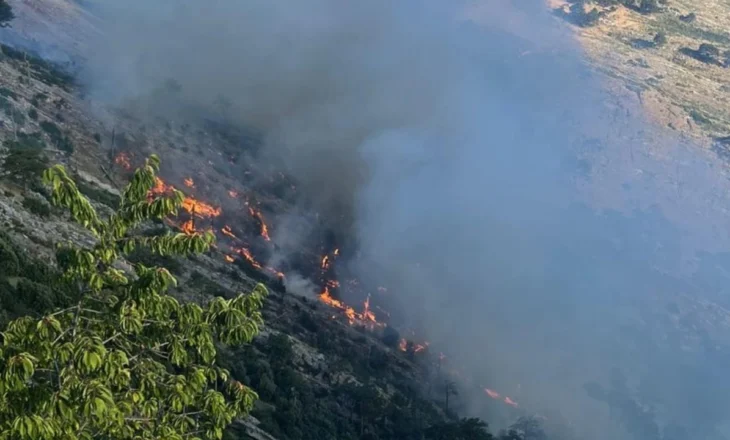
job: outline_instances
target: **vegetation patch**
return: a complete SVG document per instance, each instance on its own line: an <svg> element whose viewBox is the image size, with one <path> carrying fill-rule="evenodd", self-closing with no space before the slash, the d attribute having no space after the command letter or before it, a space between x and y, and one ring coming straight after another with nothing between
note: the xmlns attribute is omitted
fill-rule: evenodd
<svg viewBox="0 0 730 440"><path fill-rule="evenodd" d="M47 201L36 197L27 197L23 199L22 205L32 213L40 217L46 218L50 216L51 212L51 208Z"/></svg>
<svg viewBox="0 0 730 440"><path fill-rule="evenodd" d="M16 49L4 44L0 44L0 52L5 56L15 61L19 67L23 68L28 67L28 75L50 86L56 86L70 92L74 84L74 78L61 67L42 58L31 53Z"/></svg>

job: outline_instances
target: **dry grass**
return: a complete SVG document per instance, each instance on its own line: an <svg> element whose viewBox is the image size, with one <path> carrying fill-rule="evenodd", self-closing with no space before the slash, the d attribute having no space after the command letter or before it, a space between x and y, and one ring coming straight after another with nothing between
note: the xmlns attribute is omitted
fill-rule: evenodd
<svg viewBox="0 0 730 440"><path fill-rule="evenodd" d="M709 145L711 137L730 135L730 108L727 104L730 93L730 69L706 64L680 53L681 48L697 49L701 43L711 43L723 52L730 49L730 34L725 30L730 29L730 0L707 0L699 7L692 0L672 0L666 11L650 15L644 15L622 7L608 14L595 27L575 30L579 39L597 68L615 80L612 85L621 88L627 88L637 95L647 114L660 124L687 134L704 145ZM667 44L659 47L638 48L634 43L639 40L651 41L658 32L663 32L667 37ZM697 18L693 23L686 23L678 18L693 11ZM553 8L559 6L559 0L548 0L548 5Z"/></svg>

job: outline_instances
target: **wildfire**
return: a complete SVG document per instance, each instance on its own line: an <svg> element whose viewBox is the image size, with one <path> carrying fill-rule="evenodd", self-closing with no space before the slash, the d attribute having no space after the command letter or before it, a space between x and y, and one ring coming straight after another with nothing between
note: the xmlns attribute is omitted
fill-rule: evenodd
<svg viewBox="0 0 730 440"><path fill-rule="evenodd" d="M417 353L418 353L427 349L429 345L428 341L423 344L416 344L414 348L414 352Z"/></svg>
<svg viewBox="0 0 730 440"><path fill-rule="evenodd" d="M175 189L173 186L167 185L160 177L155 177L155 184L149 192L153 195L161 195L172 191Z"/></svg>
<svg viewBox="0 0 730 440"><path fill-rule="evenodd" d="M185 186L191 188L195 188L195 184L193 179L191 178L185 178L184 181Z"/></svg>
<svg viewBox="0 0 730 440"><path fill-rule="evenodd" d="M399 342L399 349L404 352L406 352L408 343L407 343L406 339L401 339Z"/></svg>
<svg viewBox="0 0 730 440"><path fill-rule="evenodd" d="M238 239L237 238L233 233L231 227L227 225L226 225L221 229L221 233L234 239Z"/></svg>
<svg viewBox="0 0 730 440"><path fill-rule="evenodd" d="M232 198L237 198L239 194L238 193L237 191L233 190L228 190L228 195Z"/></svg>
<svg viewBox="0 0 730 440"><path fill-rule="evenodd" d="M238 249L239 253L255 268L260 270L261 268L262 270L262 265L256 261L252 254L251 254L250 250L244 247L245 248L242 248Z"/></svg>
<svg viewBox="0 0 730 440"><path fill-rule="evenodd" d="M246 261L253 267L258 270L264 270L275 276L280 279L285 278L285 274L282 272L274 268L266 266L266 267L257 261L249 249L245 247L242 247L235 250L243 256Z"/></svg>
<svg viewBox="0 0 730 440"><path fill-rule="evenodd" d="M128 171L132 169L131 160L129 154L126 152L120 152L115 158L114 160L115 164L119 165L120 166L124 169Z"/></svg>
<svg viewBox="0 0 730 440"><path fill-rule="evenodd" d="M183 201L182 208L191 215L203 218L218 217L222 212L222 210L204 202L198 200L190 196L186 196ZM154 186L150 191L150 195L161 195L171 192L176 189L174 186L166 184L161 178L156 177Z"/></svg>
<svg viewBox="0 0 730 440"><path fill-rule="evenodd" d="M222 212L221 208L216 208L204 202L198 200L192 197L188 196L183 201L182 207L184 210L192 215L202 218L218 217Z"/></svg>
<svg viewBox="0 0 730 440"><path fill-rule="evenodd" d="M515 408L519 407L519 404L508 396L503 397L497 392L488 388L484 388L484 392L491 398L495 400L501 400L506 404Z"/></svg>
<svg viewBox="0 0 730 440"><path fill-rule="evenodd" d="M191 235L195 233L196 232L193 220L188 220L181 225L180 228L183 232L189 235Z"/></svg>
<svg viewBox="0 0 730 440"><path fill-rule="evenodd" d="M399 341L399 347L400 351L407 352L409 349L409 344L413 353L417 353L425 351L429 346L429 342L425 342L422 344L415 344L409 341L403 338Z"/></svg>
<svg viewBox="0 0 730 440"><path fill-rule="evenodd" d="M322 293L320 293L319 297L321 301L330 306L341 310L347 318L349 323L353 325L356 323L371 327L379 327L384 325L376 320L375 316L369 309L369 296L364 303L363 313L359 313L352 307L339 300L332 297L330 289L333 288L339 287L339 282L335 280L331 280L326 283Z"/></svg>
<svg viewBox="0 0 730 440"><path fill-rule="evenodd" d="M257 210L251 206L246 202L248 206L248 210L251 216L258 220L260 224L260 234L266 241L270 241L270 235L269 237L268 227L263 217L262 211Z"/></svg>
<svg viewBox="0 0 730 440"><path fill-rule="evenodd" d="M325 271L329 268L330 264L330 259L328 255L326 255L322 257L321 262L321 268L324 272Z"/></svg>
<svg viewBox="0 0 730 440"><path fill-rule="evenodd" d="M364 303L364 309L362 314L365 319L373 322L377 322L377 321L374 314L370 311L370 295L368 295Z"/></svg>
<svg viewBox="0 0 730 440"><path fill-rule="evenodd" d="M234 257L233 257L229 255L224 255L224 257L225 261L229 263L233 263L235 261Z"/></svg>

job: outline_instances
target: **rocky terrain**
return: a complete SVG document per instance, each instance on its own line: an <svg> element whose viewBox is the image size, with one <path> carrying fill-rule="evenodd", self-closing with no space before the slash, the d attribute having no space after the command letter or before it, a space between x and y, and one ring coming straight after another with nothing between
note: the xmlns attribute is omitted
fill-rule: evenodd
<svg viewBox="0 0 730 440"><path fill-rule="evenodd" d="M55 245L62 242L88 243L92 238L49 204L49 191L40 184L40 172L52 163L64 163L100 213L110 213L132 170L151 152L161 156L163 181L155 191L172 184L187 193L190 209L163 225L149 225L150 234L160 228L214 230L220 242L212 253L192 260L159 259L151 255L136 255L139 261L167 266L181 281L176 295L191 301L204 301L212 295L228 296L250 289L261 280L272 290L265 309L266 326L253 346L221 354L219 361L236 376L260 391L261 399L252 417L233 427L227 436L260 440L375 438L421 438L425 429L458 421L454 411L459 405L443 359L416 341L407 341L363 305L345 306L329 295L337 289L332 269L339 250L327 248L316 232L326 230L327 219L319 220L312 243L301 246L298 266L285 265L275 269L260 262L270 261L275 248L269 241L265 215L292 209L297 188L276 170L256 168L249 158L255 151L255 138L246 133L228 131L211 120L201 126L181 120L139 118L129 109L105 116L80 97L71 77L34 56L4 46L0 62L0 171L0 222L3 226L0 259L28 261L20 266L36 266L52 271ZM1 274L3 322L22 313L38 313L37 301L49 301L35 278L21 269ZM145 115L151 110L141 103L129 107ZM309 282L296 273L310 270ZM18 300L20 287L31 290ZM515 409L510 418L515 419L523 412ZM115 120L114 126L103 126L106 120ZM174 94L174 87L159 91ZM292 276L285 279L279 269Z"/></svg>
<svg viewBox="0 0 730 440"><path fill-rule="evenodd" d="M323 258L334 260L338 252L326 233L330 220L311 215L311 240L299 248L298 259L274 266L278 250L262 236L267 215L298 209L296 185L276 170L256 167L256 135L221 126L220 119L190 122L184 116L162 118L148 100L129 104L124 110L109 110L84 99L72 78L34 58L6 47L0 60L0 171L0 222L12 243L34 258L50 262L54 244L66 240L80 242L91 239L48 204L47 194L37 181L38 170L57 161L67 165L100 211L109 210L133 167L151 152L161 156L163 179L202 204L163 227L213 229L219 237L219 247L209 255L190 261L162 261L184 281L177 294L191 300L248 289L258 280L266 281L273 293L266 308L267 327L254 346L224 355L221 361L260 392L262 399L252 417L231 431L232 438L253 438L258 440L380 438L416 438L423 426L453 423L463 403L453 394L455 378L435 348L425 348L415 335L410 342L387 329L382 311L370 319L365 305L343 306L333 302L324 289L334 278ZM654 120L658 131L689 139L701 157L723 156L730 145L730 113L725 103L730 93L730 67L724 66L730 50L728 27L730 3L720 0L698 6L686 0L672 0L655 12L645 13L613 2L587 3L583 10L597 9L602 14L590 27L569 25L597 70L607 77L616 111L641 112ZM727 279L716 275L714 283L683 283L666 276L665 268L657 284L667 286L644 301L627 300L620 341L631 340L636 354L660 345L693 355L707 352L724 361L730 346L730 305L721 293ZM97 32L93 17L73 1L13 1L18 19L13 31L1 30L3 39L71 67L83 44ZM629 161L632 183L651 176L664 187L679 186L669 171L686 159L664 149L664 135L658 135L645 152L611 151L604 162ZM622 424L642 425L645 406L671 398L644 376L643 388L629 392L639 403L611 400L605 388L590 388L598 400L625 412ZM532 414L529 409L486 392L483 411L511 421ZM637 156L667 156L662 169L648 169ZM618 206L616 193L598 191L604 205ZM707 269L724 263L721 257L707 258L694 266ZM615 176L593 169L594 178L623 182L625 175ZM551 9L570 12L573 3L549 2ZM174 99L175 85L169 84L160 88L167 100ZM630 258L631 246L626 244L616 258ZM721 407L727 402L720 398L701 408ZM281 280L278 271L303 275ZM610 374L596 366L595 377L607 378ZM725 166L719 166L715 178L724 181ZM361 401L377 402L377 408L364 408ZM222 210L218 215L205 214L208 207ZM651 439L643 426L633 429ZM647 223L647 230L664 228Z"/></svg>

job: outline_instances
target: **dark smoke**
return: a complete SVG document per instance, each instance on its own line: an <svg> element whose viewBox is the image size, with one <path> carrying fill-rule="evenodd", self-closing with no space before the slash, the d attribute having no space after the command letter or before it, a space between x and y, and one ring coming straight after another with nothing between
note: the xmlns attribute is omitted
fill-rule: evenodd
<svg viewBox="0 0 730 440"><path fill-rule="evenodd" d="M89 57L85 78L94 98L117 105L155 93L170 78L178 82L186 106L210 110L223 100L228 102L227 118L264 133L260 161L281 164L322 214L344 216L342 228L355 233L360 255L349 263L364 278L387 284L395 305L408 309L405 325L416 328L476 380L462 396L466 411L484 415L484 385L514 396L526 412L550 412L570 424L580 438L670 439L684 431L699 439L719 439L728 414L728 333L714 295L717 271L694 257L698 249L725 250L723 177L699 151L688 150L644 121L632 104L609 94L603 79L592 73L575 42L538 2L374 0L363 2L312 0L302 2L211 0L130 0L99 5L108 27ZM715 277L689 277L700 266Z"/></svg>

